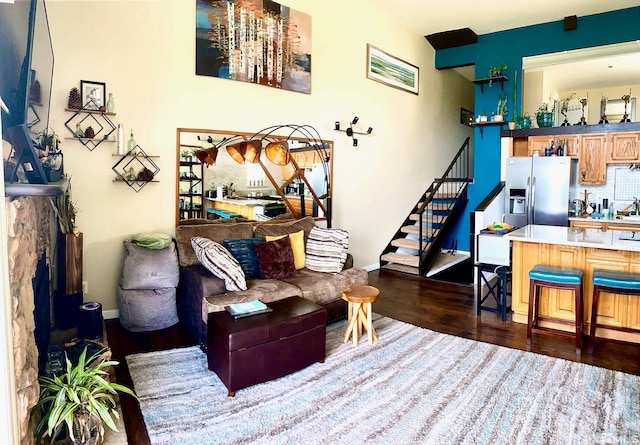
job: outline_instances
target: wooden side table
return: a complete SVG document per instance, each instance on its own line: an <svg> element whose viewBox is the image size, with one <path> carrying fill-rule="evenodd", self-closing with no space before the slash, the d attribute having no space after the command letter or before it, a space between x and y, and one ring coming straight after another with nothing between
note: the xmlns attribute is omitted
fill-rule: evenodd
<svg viewBox="0 0 640 445"><path fill-rule="evenodd" d="M348 325L344 334L344 342L346 343L352 334L354 346L357 346L359 338L365 329L367 332L370 346L378 339L372 324L372 308L371 303L377 300L379 296L379 290L373 286L363 285L356 285L342 290L342 298L348 302Z"/></svg>

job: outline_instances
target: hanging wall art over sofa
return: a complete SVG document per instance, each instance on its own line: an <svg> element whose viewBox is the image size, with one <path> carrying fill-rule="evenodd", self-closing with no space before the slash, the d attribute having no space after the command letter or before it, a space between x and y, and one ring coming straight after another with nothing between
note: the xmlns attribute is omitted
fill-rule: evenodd
<svg viewBox="0 0 640 445"><path fill-rule="evenodd" d="M229 79L260 84L283 89L310 94L311 90L311 16L269 0L196 0L196 74Z"/></svg>

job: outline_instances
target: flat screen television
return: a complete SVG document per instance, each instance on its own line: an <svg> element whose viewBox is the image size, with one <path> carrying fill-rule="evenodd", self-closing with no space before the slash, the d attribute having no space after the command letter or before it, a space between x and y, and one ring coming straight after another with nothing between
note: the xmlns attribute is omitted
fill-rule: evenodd
<svg viewBox="0 0 640 445"><path fill-rule="evenodd" d="M33 184L44 184L48 182L40 161L35 139L40 135L46 135L48 128L54 60L53 49L44 0L15 0L15 3L0 3L0 95L9 112L2 111L2 128L3 139L7 141L12 148L12 158L15 162L6 164L11 167L5 171L5 181L17 182L19 178Z"/></svg>

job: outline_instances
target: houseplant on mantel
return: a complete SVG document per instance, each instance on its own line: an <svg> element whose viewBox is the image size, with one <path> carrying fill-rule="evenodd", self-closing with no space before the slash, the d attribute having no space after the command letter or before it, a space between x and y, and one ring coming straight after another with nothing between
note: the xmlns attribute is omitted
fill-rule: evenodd
<svg viewBox="0 0 640 445"><path fill-rule="evenodd" d="M548 103L543 103L538 109L536 113L536 120L539 128L548 127L552 127L553 125L554 108L549 109Z"/></svg>
<svg viewBox="0 0 640 445"><path fill-rule="evenodd" d="M104 438L104 425L117 432L117 428L114 420L119 418L116 396L118 391L125 393L137 398L131 389L119 384L111 382L108 370L111 366L119 365L117 361L108 360L104 350L98 352L87 359L87 347L85 347L79 357L76 366L66 357L66 369L64 373L57 375L44 376L39 379L40 387L40 395L37 407L42 417L36 427L35 432L36 437L49 437L52 445L65 427L71 441L77 445L101 444Z"/></svg>

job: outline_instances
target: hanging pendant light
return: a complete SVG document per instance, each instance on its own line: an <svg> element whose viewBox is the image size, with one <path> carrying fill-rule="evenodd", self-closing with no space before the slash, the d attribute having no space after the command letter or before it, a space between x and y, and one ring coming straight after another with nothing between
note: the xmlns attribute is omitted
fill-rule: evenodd
<svg viewBox="0 0 640 445"><path fill-rule="evenodd" d="M215 164L217 157L218 152L218 148L214 146L206 149L200 150L195 151L195 156L200 162L208 167L209 166Z"/></svg>
<svg viewBox="0 0 640 445"><path fill-rule="evenodd" d="M250 140L241 144L245 144L244 157L245 160L251 163L258 163L260 158L260 154L262 149L262 140Z"/></svg>
<svg viewBox="0 0 640 445"><path fill-rule="evenodd" d="M232 144L225 146L228 153L237 163L241 164L245 163L244 152L246 148L242 141L238 143Z"/></svg>
<svg viewBox="0 0 640 445"><path fill-rule="evenodd" d="M291 158L289 148L288 142L285 140L280 140L269 143L265 148L265 152L268 159L273 163L277 165L283 166L289 163Z"/></svg>
<svg viewBox="0 0 640 445"><path fill-rule="evenodd" d="M253 163L258 163L262 146L261 140L250 140L228 145L226 147L227 151L232 158L241 165L246 161Z"/></svg>

